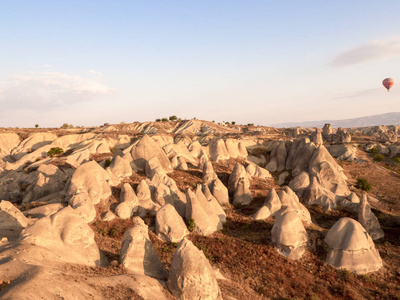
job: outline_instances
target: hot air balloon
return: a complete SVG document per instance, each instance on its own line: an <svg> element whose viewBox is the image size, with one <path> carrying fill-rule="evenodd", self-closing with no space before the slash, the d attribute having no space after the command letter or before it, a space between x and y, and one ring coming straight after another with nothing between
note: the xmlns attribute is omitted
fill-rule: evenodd
<svg viewBox="0 0 400 300"><path fill-rule="evenodd" d="M384 79L382 83L384 86L388 91L388 93L390 89L394 84L394 79L390 78L385 78L387 79Z"/></svg>

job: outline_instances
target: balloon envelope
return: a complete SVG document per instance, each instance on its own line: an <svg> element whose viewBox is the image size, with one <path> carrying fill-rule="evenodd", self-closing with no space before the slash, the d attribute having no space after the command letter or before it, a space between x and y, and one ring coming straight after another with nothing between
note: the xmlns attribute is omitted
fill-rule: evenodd
<svg viewBox="0 0 400 300"><path fill-rule="evenodd" d="M382 83L387 90L389 91L389 90L394 84L394 79L390 78L385 78L387 79L384 79Z"/></svg>

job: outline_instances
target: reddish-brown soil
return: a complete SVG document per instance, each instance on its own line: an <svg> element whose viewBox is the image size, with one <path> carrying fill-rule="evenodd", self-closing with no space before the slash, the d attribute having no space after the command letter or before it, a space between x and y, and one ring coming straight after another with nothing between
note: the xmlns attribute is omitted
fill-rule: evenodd
<svg viewBox="0 0 400 300"><path fill-rule="evenodd" d="M306 228L310 239L308 250L300 261L292 261L277 253L271 241L271 230L274 222L271 218L266 221L253 221L252 216L262 204L270 188L280 189L273 179L264 180L253 177L251 183L251 190L255 200L250 205L227 208L227 221L223 229L207 237L200 236L192 233L188 238L206 255L213 267L217 268L227 280L218 280L224 298L233 297L237 299L400 299L400 231L399 208L400 178L397 173L384 167L380 164L372 161L369 154L360 149L359 157L363 158L366 162L340 162L347 176L352 189L360 196L363 192L354 187L357 178L363 176L371 182L372 186L371 194L381 201L373 205L373 210L378 218L385 233L385 237L375 243L385 265L379 272L365 275L357 275L344 270L338 270L324 263L327 247L322 241L330 227L341 217L351 217L357 220L357 215L345 209L339 209L325 214L319 206L308 206L314 224ZM123 232L132 225L131 221L116 220L109 222L94 221L91 225L95 233L97 243L110 261L117 261ZM201 182L202 173L194 168L187 171L175 171L169 175L174 179L181 190L192 187ZM168 270L177 244L160 241L153 232L149 231L150 238L157 253ZM226 184L234 165L234 161L213 164L220 179ZM149 217L144 220L150 229L154 229L154 218ZM136 185L142 177L138 175L131 183Z"/></svg>

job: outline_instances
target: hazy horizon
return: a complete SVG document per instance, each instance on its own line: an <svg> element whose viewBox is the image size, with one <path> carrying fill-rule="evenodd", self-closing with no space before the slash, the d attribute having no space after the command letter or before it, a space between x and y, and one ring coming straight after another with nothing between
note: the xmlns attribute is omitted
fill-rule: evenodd
<svg viewBox="0 0 400 300"><path fill-rule="evenodd" d="M329 2L307 1L307 5L294 1L270 3L263 1L221 1L216 2L162 1L141 2L137 1L121 1L113 3L106 1L1 1L0 20L0 33L4 41L0 47L0 103L3 113L0 122L0 127L59 127L64 123L88 126L96 126L108 123L155 121L155 119L175 115L179 117L262 125L320 120L340 120L399 111L400 90L397 86L400 69L400 19L397 15L400 8L400 2L342 1ZM395 84L389 94L382 85L382 80L387 77L395 78Z"/></svg>

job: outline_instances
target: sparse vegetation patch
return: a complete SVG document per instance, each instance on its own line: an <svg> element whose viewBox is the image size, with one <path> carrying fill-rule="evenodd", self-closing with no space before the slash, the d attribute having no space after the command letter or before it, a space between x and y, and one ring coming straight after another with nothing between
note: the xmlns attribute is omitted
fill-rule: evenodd
<svg viewBox="0 0 400 300"><path fill-rule="evenodd" d="M373 160L379 162L381 162L385 160L385 159L384 155L383 155L379 153L375 153L373 156Z"/></svg>

